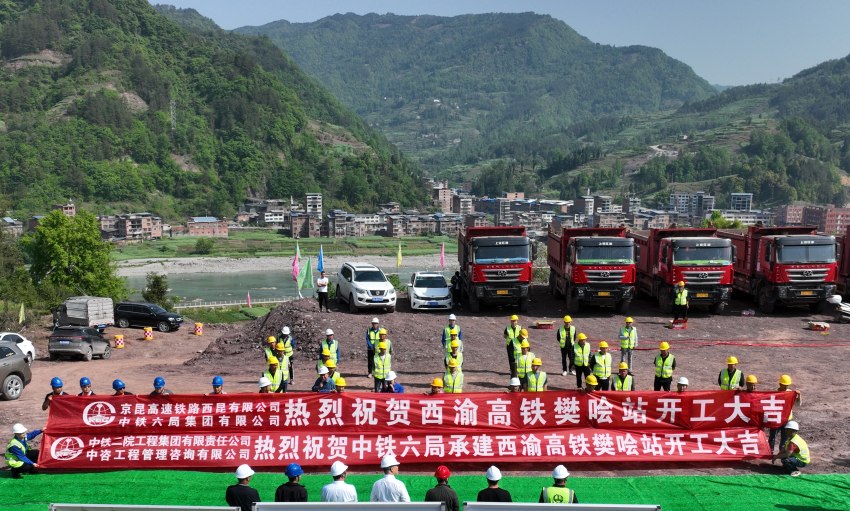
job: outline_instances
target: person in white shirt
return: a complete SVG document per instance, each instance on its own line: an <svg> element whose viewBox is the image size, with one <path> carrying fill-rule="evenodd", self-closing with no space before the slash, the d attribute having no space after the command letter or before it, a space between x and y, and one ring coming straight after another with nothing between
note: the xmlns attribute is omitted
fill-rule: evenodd
<svg viewBox="0 0 850 511"><path fill-rule="evenodd" d="M384 472L384 477L375 482L372 487L370 501L373 502L411 502L410 498L404 483L396 479L400 464L394 455L388 454L381 459L381 467Z"/></svg>
<svg viewBox="0 0 850 511"><path fill-rule="evenodd" d="M320 311L321 313L323 305L324 305L325 312L330 312L328 306L328 292L329 280L326 276L325 272L322 271L319 278L316 281L317 295Z"/></svg>
<svg viewBox="0 0 850 511"><path fill-rule="evenodd" d="M354 486L345 482L348 466L340 461L335 461L332 465L330 471L334 481L324 486L321 491L321 502L358 502L357 492Z"/></svg>

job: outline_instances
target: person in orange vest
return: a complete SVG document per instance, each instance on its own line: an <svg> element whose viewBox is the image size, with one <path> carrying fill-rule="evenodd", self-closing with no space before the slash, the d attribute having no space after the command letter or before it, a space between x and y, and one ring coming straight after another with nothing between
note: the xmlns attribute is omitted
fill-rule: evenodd
<svg viewBox="0 0 850 511"><path fill-rule="evenodd" d="M599 351L592 356L590 361L591 365L592 373L595 376L598 383L598 390L604 391L608 391L610 387L610 379L612 372L612 357L608 350L608 343L602 340L599 344Z"/></svg>
<svg viewBox="0 0 850 511"><path fill-rule="evenodd" d="M669 352L671 346L665 341L660 343L659 348L659 353L654 360L655 371L654 386L655 391L665 390L670 391L672 382L673 372L676 368L676 357Z"/></svg>

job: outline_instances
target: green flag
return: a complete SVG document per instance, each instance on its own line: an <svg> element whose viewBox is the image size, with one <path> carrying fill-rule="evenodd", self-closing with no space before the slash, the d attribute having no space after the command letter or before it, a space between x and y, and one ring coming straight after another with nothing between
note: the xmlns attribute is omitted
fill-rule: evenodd
<svg viewBox="0 0 850 511"><path fill-rule="evenodd" d="M308 257L307 264L301 270L298 275L297 282L299 291L303 288L307 287L312 288L313 286L311 259L312 258Z"/></svg>

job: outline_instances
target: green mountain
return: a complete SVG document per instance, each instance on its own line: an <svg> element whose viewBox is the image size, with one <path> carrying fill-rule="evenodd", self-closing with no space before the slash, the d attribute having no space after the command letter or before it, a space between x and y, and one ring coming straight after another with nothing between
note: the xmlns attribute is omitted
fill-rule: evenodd
<svg viewBox="0 0 850 511"><path fill-rule="evenodd" d="M99 212L150 210L172 221L193 214L230 215L246 196L298 197L311 190L325 193L326 207L367 208L381 201L395 200L410 205L427 200L415 168L383 136L367 126L269 41L228 33L192 13L171 12L188 23L189 29L158 13L146 0L7 0L0 3L0 191L3 208L21 216L44 211L51 204L72 199Z"/></svg>
<svg viewBox="0 0 850 511"><path fill-rule="evenodd" d="M663 110L716 95L716 90L687 66L656 49L642 46L614 47L593 43L562 22L545 15L526 13L465 15L457 17L337 14L312 23L273 22L263 26L237 28L238 33L265 35L292 56L295 61L400 148L433 169L460 163L472 163L508 156L519 159L551 159L553 152L576 145L567 128L583 121Z"/></svg>

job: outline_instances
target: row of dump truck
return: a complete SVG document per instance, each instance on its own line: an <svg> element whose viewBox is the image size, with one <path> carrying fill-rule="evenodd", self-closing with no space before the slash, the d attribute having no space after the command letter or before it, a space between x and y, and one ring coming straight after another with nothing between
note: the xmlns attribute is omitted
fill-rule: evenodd
<svg viewBox="0 0 850 511"><path fill-rule="evenodd" d="M565 228L548 232L548 263L550 270L549 286L552 294L564 296L568 313L577 311L582 304L613 306L620 312L626 313L637 291L655 299L665 314L672 309L673 287L682 280L686 283L691 305L707 307L712 313L720 313L727 307L733 290L752 296L760 311L770 313L779 305L806 305L814 312L822 311L829 295L845 293L850 282L850 227L842 237L819 234L815 226L753 227L743 230L727 230L712 228L671 228L631 231L624 228Z"/></svg>

